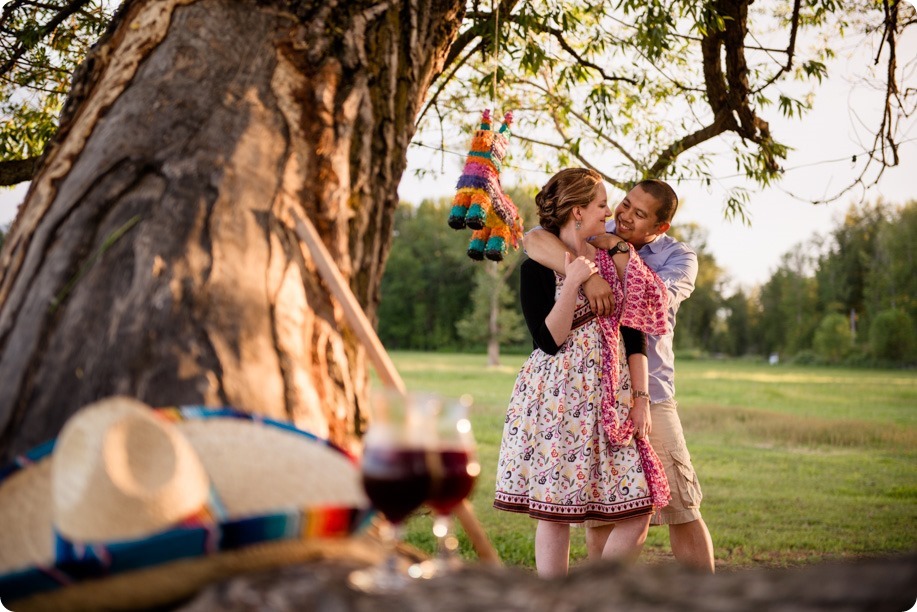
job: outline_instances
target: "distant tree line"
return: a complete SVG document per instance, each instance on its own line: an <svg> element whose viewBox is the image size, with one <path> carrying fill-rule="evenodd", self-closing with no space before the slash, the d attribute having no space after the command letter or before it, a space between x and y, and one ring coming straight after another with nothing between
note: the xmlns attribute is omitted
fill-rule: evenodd
<svg viewBox="0 0 917 612"><path fill-rule="evenodd" d="M917 200L898 207L882 202L851 207L840 224L823 237L817 236L805 246L801 245L784 255L779 266L766 283L747 294L740 291L721 301L711 345L699 344L700 349L734 355L754 354L777 355L797 361L871 365L914 364L917 360L917 273ZM696 329L682 339L697 341ZM685 308L696 307L691 298Z"/></svg>
<svg viewBox="0 0 917 612"><path fill-rule="evenodd" d="M851 207L838 226L787 252L767 282L751 289L729 289L731 282L708 249L706 230L695 224L676 225L670 232L696 249L699 260L699 275L693 296L680 307L675 348L683 355L712 355L736 357L770 357L797 362L860 365L909 365L917 363L917 201L897 206L881 202ZM380 336L388 348L448 351L488 349L493 364L494 341L505 351L526 352L532 348L518 305L518 264L524 254L510 254L502 264L474 262L465 255L469 234L452 230L445 223L451 202L445 199L438 201L426 200L418 206L401 204L395 218L395 238L381 287L382 299L378 314ZM527 228L536 224L531 194L519 189L511 194L525 214Z"/></svg>

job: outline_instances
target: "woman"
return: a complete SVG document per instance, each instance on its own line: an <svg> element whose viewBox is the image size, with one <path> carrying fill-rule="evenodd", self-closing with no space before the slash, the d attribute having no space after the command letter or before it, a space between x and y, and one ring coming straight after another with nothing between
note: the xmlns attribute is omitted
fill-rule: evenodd
<svg viewBox="0 0 917 612"><path fill-rule="evenodd" d="M564 169L550 179L536 197L541 226L559 236L568 249L563 277L529 259L521 266L521 298L523 311L536 348L520 370L506 416L499 461L494 508L525 513L538 520L535 543L538 575L548 578L566 574L569 561L569 525L591 519L615 523L602 557L635 559L643 545L653 509L665 505L669 495L664 473L645 437L649 429L648 381L644 332L660 333L665 324L666 291L660 280L627 247L610 254L593 247L587 239L605 232L605 220L611 214L601 176L590 169ZM616 303L612 317L595 318L579 287L597 271L615 287ZM620 327L620 322L641 328Z"/></svg>

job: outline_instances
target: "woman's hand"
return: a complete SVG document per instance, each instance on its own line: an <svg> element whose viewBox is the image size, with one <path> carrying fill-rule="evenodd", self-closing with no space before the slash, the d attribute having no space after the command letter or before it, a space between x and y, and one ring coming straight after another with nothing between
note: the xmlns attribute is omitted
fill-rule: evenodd
<svg viewBox="0 0 917 612"><path fill-rule="evenodd" d="M645 397L632 398L632 405L629 416L629 419L633 421L635 426L634 435L638 438L647 438L651 432L652 424L649 404L649 400Z"/></svg>
<svg viewBox="0 0 917 612"><path fill-rule="evenodd" d="M582 256L574 258L569 252L565 252L565 274L566 282L578 287L590 277L597 272L596 264Z"/></svg>

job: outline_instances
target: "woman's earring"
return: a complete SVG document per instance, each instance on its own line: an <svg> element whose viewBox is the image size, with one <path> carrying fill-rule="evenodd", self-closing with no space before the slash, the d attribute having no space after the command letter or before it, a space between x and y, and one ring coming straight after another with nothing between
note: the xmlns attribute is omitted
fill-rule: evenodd
<svg viewBox="0 0 917 612"><path fill-rule="evenodd" d="M580 220L576 220L575 224L575 228L578 230L581 229L581 225L582 225Z"/></svg>

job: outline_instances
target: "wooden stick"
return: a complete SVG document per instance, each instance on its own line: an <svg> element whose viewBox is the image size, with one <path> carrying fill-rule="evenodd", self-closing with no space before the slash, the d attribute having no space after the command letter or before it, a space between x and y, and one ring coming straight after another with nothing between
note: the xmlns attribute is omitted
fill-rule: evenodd
<svg viewBox="0 0 917 612"><path fill-rule="evenodd" d="M502 563L498 553L491 543L483 528L477 519L472 506L468 499L464 499L453 511L473 546L480 561L491 565L502 566Z"/></svg>
<svg viewBox="0 0 917 612"><path fill-rule="evenodd" d="M371 361L384 385L402 394L406 394L406 388L403 381L357 300L308 217L302 218L290 209L290 214L295 224L295 233L306 245L321 277L328 286L332 294L342 306L345 316L358 338L367 349ZM456 508L454 512L481 561L492 564L501 565L500 558L475 515L470 502L466 499Z"/></svg>
<svg viewBox="0 0 917 612"><path fill-rule="evenodd" d="M406 388L403 381L352 291L340 272L309 218L301 219L292 209L290 213L295 223L295 231L308 248L320 275L343 308L345 317L353 328L354 333L367 349L371 361L384 385L402 394L406 394Z"/></svg>

